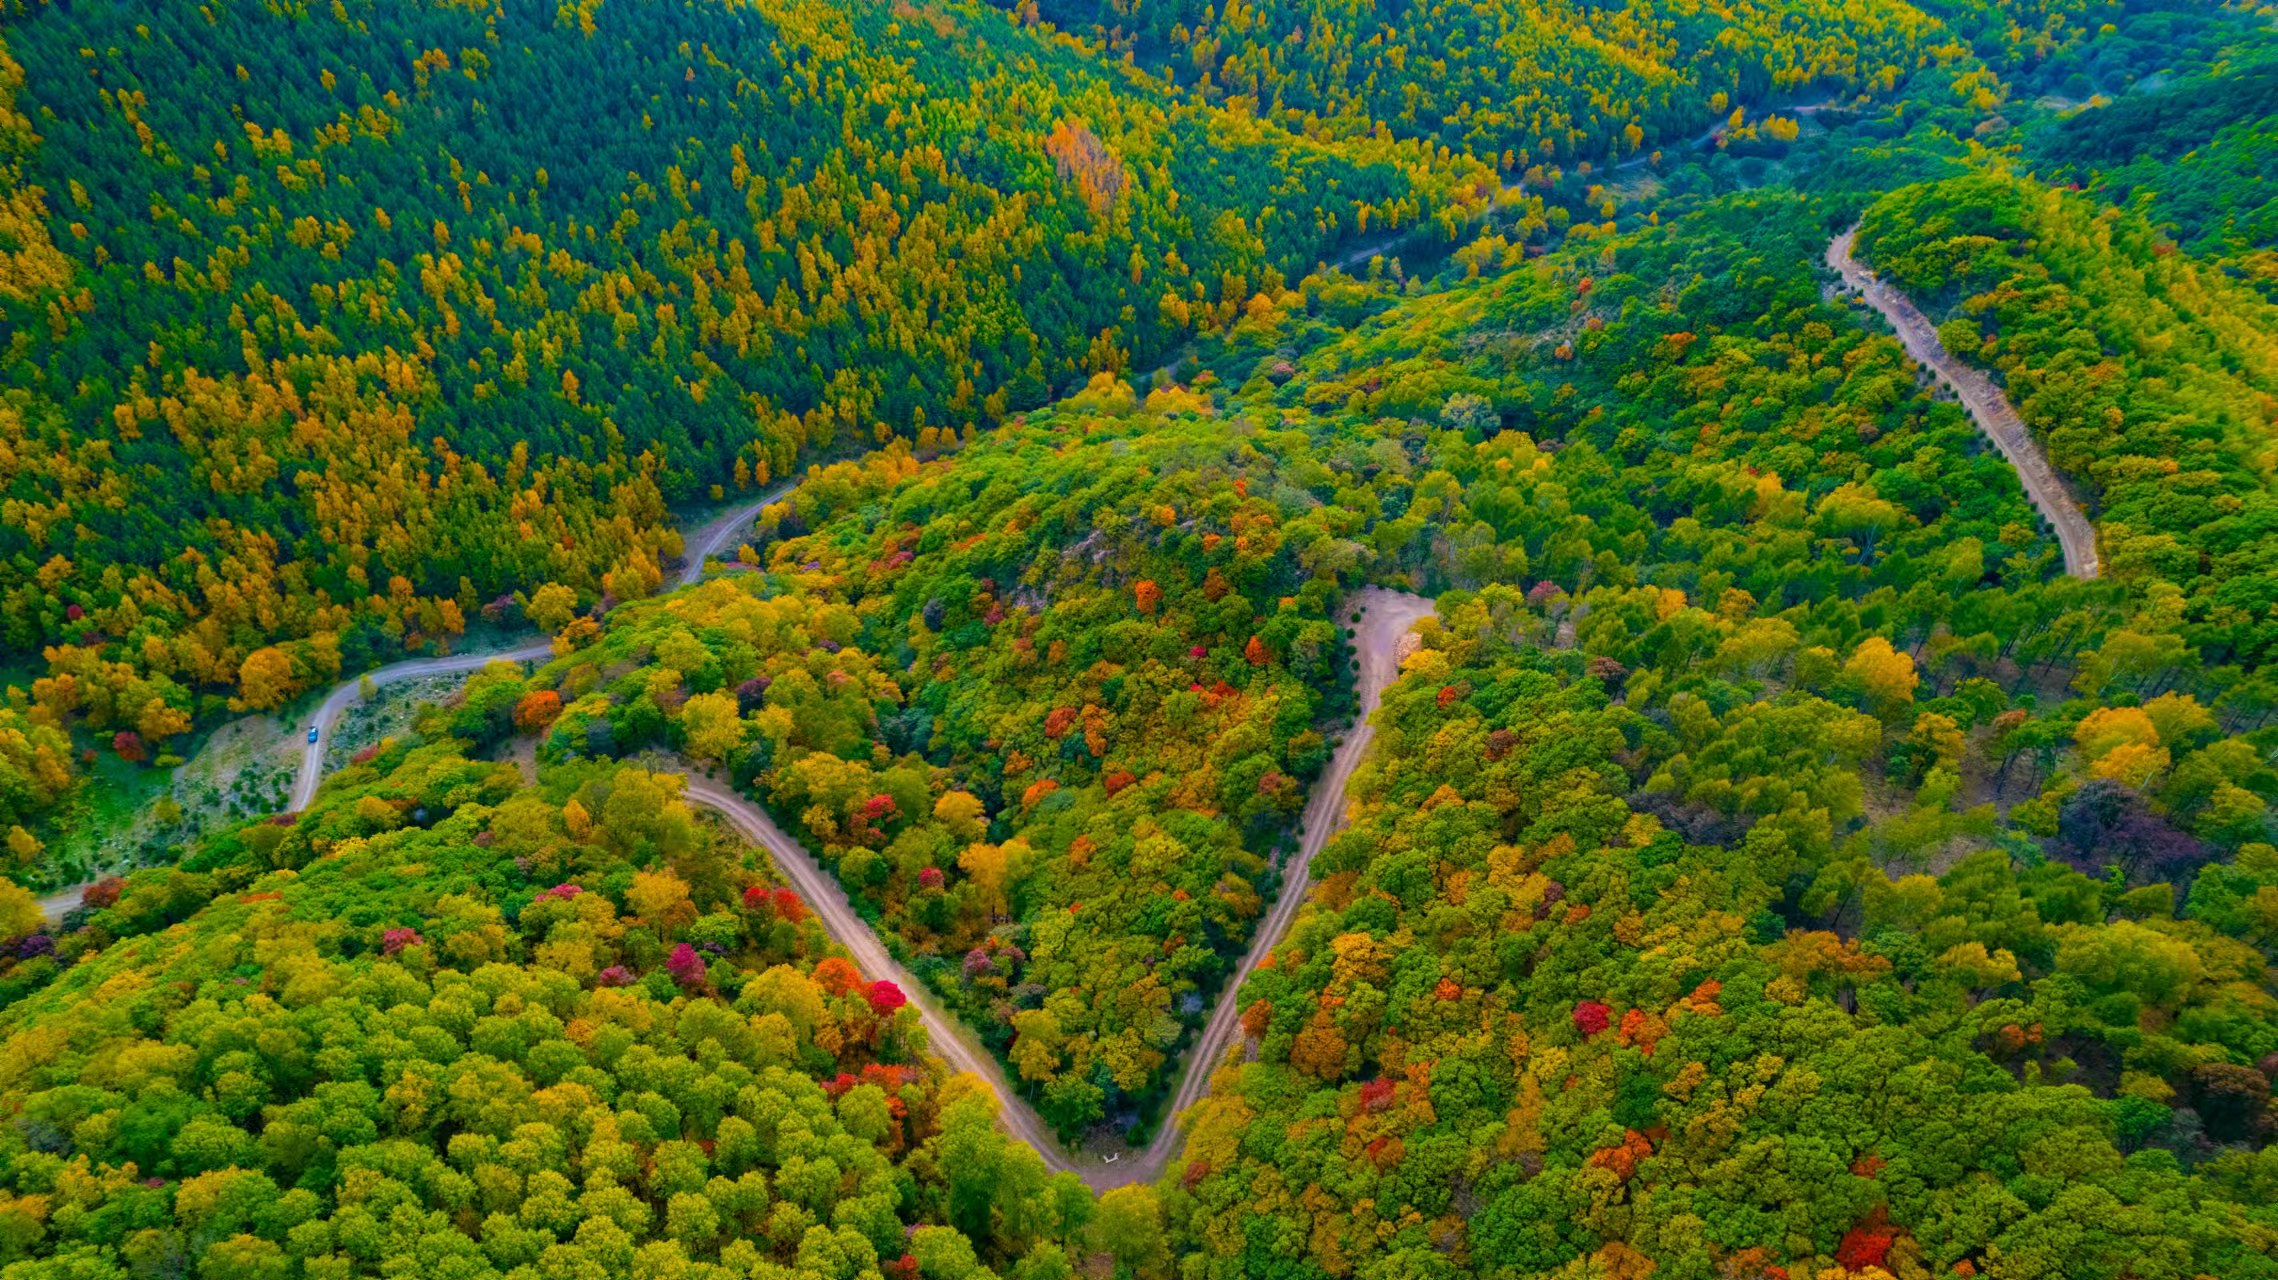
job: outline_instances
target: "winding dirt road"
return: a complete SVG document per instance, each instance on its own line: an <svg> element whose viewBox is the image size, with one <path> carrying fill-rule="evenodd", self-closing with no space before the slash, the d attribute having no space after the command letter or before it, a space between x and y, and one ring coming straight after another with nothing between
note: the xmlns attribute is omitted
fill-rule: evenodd
<svg viewBox="0 0 2278 1280"><path fill-rule="evenodd" d="M1184 1141L1177 1119L1208 1093L1210 1078L1239 1038L1239 989L1243 980L1264 961L1288 930L1308 894L1310 862L1344 824L1346 783L1374 738L1370 718L1398 670L1398 643L1415 622L1434 613L1432 601L1413 595L1369 587L1347 600L1363 614L1354 631L1359 662L1356 721L1316 784L1302 820L1300 846L1282 870L1280 893L1254 934L1251 947L1222 990L1209 1020L1181 1063L1167 1122L1144 1149L1111 1153L1068 1152L1033 1108L1014 1091L1000 1064L965 1027L942 1011L919 981L895 961L852 906L836 880L758 804L721 783L691 771L684 794L687 799L720 812L741 833L767 850L799 893L812 905L832 936L847 947L865 973L895 982L919 1009L934 1052L955 1068L985 1079L998 1096L1000 1121L1010 1134L1036 1148L1050 1170L1075 1172L1096 1192L1159 1178Z"/></svg>
<svg viewBox="0 0 2278 1280"><path fill-rule="evenodd" d="M287 809L295 812L306 809L313 800L324 775L323 758L338 721L348 708L361 700L362 683L367 680L375 687L408 679L476 671L496 660L517 662L541 660L551 656L551 642L542 638L501 650L488 650L440 657L413 659L378 668L338 685L326 697L308 723L318 732L315 740L305 742Z"/></svg>
<svg viewBox="0 0 2278 1280"><path fill-rule="evenodd" d="M1052 1172L1073 1171L1083 1176L1110 1167L1092 1161L1088 1169L1057 1143L1048 1124L1015 1092L997 1060L975 1041L969 1032L945 1013L921 982L894 960L869 926L857 915L842 888L801 843L782 830L761 806L728 786L690 770L683 794L688 801L718 811L739 833L767 851L795 889L816 912L829 934L847 948L864 974L894 982L918 1009L933 1052L957 1071L971 1073L986 1081L999 1099L999 1121L1010 1134L1035 1148Z"/></svg>
<svg viewBox="0 0 2278 1280"><path fill-rule="evenodd" d="M1855 260L1852 252L1857 232L1856 226L1831 240L1825 261L1854 292L1889 321L1908 354L1954 392L1979 428L2013 466L2026 493L2056 533L2069 575L2092 580L2101 574L2095 527L2081 510L2002 391L1983 372L1961 361L1945 348L1933 325L1905 296Z"/></svg>
<svg viewBox="0 0 2278 1280"><path fill-rule="evenodd" d="M865 973L895 982L918 1009L933 1051L955 1069L986 1080L999 1099L999 1119L1008 1133L1036 1149L1049 1169L1077 1173L1095 1192L1158 1178L1184 1139L1177 1119L1208 1092L1210 1078L1238 1040L1240 986L1288 930L1308 893L1310 862L1344 823L1346 783L1373 739L1372 715L1397 672L1399 642L1415 622L1433 613L1433 602L1417 596L1370 587L1346 602L1362 611L1354 632L1359 664L1356 720L1315 787L1302 819L1299 849L1282 869L1281 888L1237 970L1230 975L1201 1034L1181 1063L1168 1121L1143 1150L1070 1153L969 1030L948 1016L920 981L895 961L831 875L757 803L720 782L689 769L683 794L688 801L720 812L733 827L765 850ZM313 718L319 741L306 744L292 796L292 809L306 808L323 780L324 748L341 715L360 698L364 679L378 685L414 678L479 670L493 660L534 661L551 656L550 641L539 640L500 650L406 661L369 672L331 690ZM682 582L696 581L705 562L772 496L714 525ZM79 904L84 884L38 900L51 924Z"/></svg>
<svg viewBox="0 0 2278 1280"><path fill-rule="evenodd" d="M307 724L317 730L317 740L305 743L287 809L300 811L312 803L323 776L323 757L340 717L361 698L362 682L367 678L376 686L415 678L477 671L493 660L534 661L550 656L550 641L534 640L512 646L434 658L413 659L372 670L333 688ZM683 534L688 556L675 585L686 587L699 581L709 560L724 553L731 540L746 530L764 507L785 498L796 483L788 480L755 500L721 514ZM53 926L79 905L92 880L65 887L36 901L45 919Z"/></svg>

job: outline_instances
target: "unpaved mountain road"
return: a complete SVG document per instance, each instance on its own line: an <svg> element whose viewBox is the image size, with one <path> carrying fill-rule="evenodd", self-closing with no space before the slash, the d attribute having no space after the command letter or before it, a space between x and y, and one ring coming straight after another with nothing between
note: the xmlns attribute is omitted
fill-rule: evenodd
<svg viewBox="0 0 2278 1280"><path fill-rule="evenodd" d="M1955 357L1944 345L1930 321L1906 297L1853 258L1857 230L1855 226L1830 241L1825 261L1855 293L1889 321L1908 354L1954 392L1979 428L2013 466L2026 493L2056 533L2069 575L2092 580L2100 575L2096 531L2002 392L1984 373Z"/></svg>
<svg viewBox="0 0 2278 1280"><path fill-rule="evenodd" d="M836 941L847 948L865 974L895 982L920 1012L933 1051L955 1069L986 1081L999 1100L999 1120L1009 1134L1036 1149L1050 1170L1074 1172L1095 1191L1157 1179L1175 1155L1184 1136L1176 1120L1208 1092L1210 1078L1236 1042L1239 1029L1239 987L1287 932L1309 891L1311 861L1344 824L1346 784L1374 736L1370 719L1398 669L1398 646L1415 622L1434 613L1430 599L1371 587L1347 600L1362 614L1353 630L1358 662L1356 721L1317 782L1301 821L1299 849L1282 869L1280 889L1238 969L1229 977L1201 1034L1181 1063L1168 1119L1145 1149L1107 1153L1067 1151L1032 1106L1016 1092L998 1062L967 1027L948 1016L925 987L895 960L855 909L837 881L757 803L722 783L690 770L683 794L688 801L717 811L744 836L766 850ZM324 746L340 716L360 698L363 680L379 685L410 678L475 671L494 660L531 661L551 656L551 642L540 640L501 650L406 661L369 672L332 689L314 718L318 741L306 743L291 802L297 811L312 801L323 777ZM704 562L758 510L756 505L719 523L692 562L697 580ZM84 884L38 900L51 924L80 903Z"/></svg>
<svg viewBox="0 0 2278 1280"><path fill-rule="evenodd" d="M306 741L287 809L296 813L312 803L324 775L323 758L335 727L346 710L361 699L363 682L368 681L375 687L414 678L478 671L493 661L521 662L542 660L551 656L551 641L541 639L500 650L489 650L432 658L412 659L376 669L341 684L329 692L308 723L317 731L313 740Z"/></svg>
<svg viewBox="0 0 2278 1280"><path fill-rule="evenodd" d="M432 658L413 659L368 671L331 689L307 724L318 731L315 741L306 741L287 808L292 811L304 810L313 800L323 777L323 757L340 717L361 698L362 683L368 679L374 687L409 679L477 671L493 660L536 661L550 656L550 641L534 640L499 648ZM684 587L699 582L708 560L723 553L731 540L746 530L764 507L785 498L795 485L787 481L753 501L728 510L683 534L687 560L675 583ZM91 881L69 886L36 900L45 920L54 925L79 904Z"/></svg>
<svg viewBox="0 0 2278 1280"><path fill-rule="evenodd" d="M1256 932L1239 968L1228 978L1210 1018L1182 1064L1166 1122L1148 1146L1095 1175L1082 1169L1094 1190L1157 1179L1174 1156L1184 1135L1178 1119L1208 1092L1211 1077L1239 1036L1239 988L1286 934L1309 891L1309 863L1345 824L1346 785L1373 738L1372 718L1386 689L1398 673L1398 646L1415 622L1434 613L1434 603L1424 597L1371 587L1350 598L1363 612L1354 630L1358 658L1356 719L1314 788L1301 822L1299 849L1282 869L1280 893Z"/></svg>
<svg viewBox="0 0 2278 1280"><path fill-rule="evenodd" d="M856 913L841 886L801 843L782 830L761 806L726 785L691 771L683 794L688 801L717 811L743 836L767 851L798 893L812 907L830 935L849 950L865 975L894 982L918 1009L933 1052L958 1071L971 1073L986 1081L999 1099L999 1120L1008 1133L1035 1148L1052 1171L1087 1171L1057 1143L1048 1124L1015 1092L1000 1065L964 1026L941 1010L933 994L893 959L872 929Z"/></svg>
<svg viewBox="0 0 2278 1280"><path fill-rule="evenodd" d="M689 531L683 538L686 562L677 581L680 586L693 585L701 579L705 565L711 558L723 556L733 540L746 531L763 508L786 498L797 482L787 480L756 500L725 512L703 525Z"/></svg>

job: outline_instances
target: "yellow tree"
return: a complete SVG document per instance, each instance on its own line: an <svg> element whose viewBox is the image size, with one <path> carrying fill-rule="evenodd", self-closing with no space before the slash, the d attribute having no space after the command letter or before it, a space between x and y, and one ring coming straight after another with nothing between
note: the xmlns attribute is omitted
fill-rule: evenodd
<svg viewBox="0 0 2278 1280"><path fill-rule="evenodd" d="M284 651L274 646L265 646L247 655L239 669L239 696L231 701L234 709L271 710L281 705L297 690L292 663Z"/></svg>
<svg viewBox="0 0 2278 1280"><path fill-rule="evenodd" d="M546 583L535 590L530 596L526 611L532 622L545 631L560 631L574 615L576 610L576 594L571 588L557 583Z"/></svg>
<svg viewBox="0 0 2278 1280"><path fill-rule="evenodd" d="M1878 714L1892 717L1912 703L1917 680L1914 661L1910 655L1894 650L1887 639L1875 635L1863 641L1845 664L1844 675Z"/></svg>
<svg viewBox="0 0 2278 1280"><path fill-rule="evenodd" d="M965 791L953 790L942 795L934 805L933 814L957 839L969 841L977 840L986 829L985 806L978 798Z"/></svg>
<svg viewBox="0 0 2278 1280"><path fill-rule="evenodd" d="M720 762L742 745L747 730L735 695L721 690L690 696L683 709L682 721L686 734L686 746L691 755L708 762Z"/></svg>

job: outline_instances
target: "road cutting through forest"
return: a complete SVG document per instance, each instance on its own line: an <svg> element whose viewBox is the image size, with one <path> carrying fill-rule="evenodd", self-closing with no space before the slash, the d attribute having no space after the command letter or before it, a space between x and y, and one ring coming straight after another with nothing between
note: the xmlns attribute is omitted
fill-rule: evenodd
<svg viewBox="0 0 2278 1280"><path fill-rule="evenodd" d="M1829 242L1825 261L1854 292L1889 321L1909 355L1953 391L1978 427L2012 465L2026 493L2056 533L2068 573L2075 578L2095 579L2100 572L2095 526L2082 511L2002 391L1983 372L1960 361L1945 346L1930 321L1905 296L1854 259L1852 252L1858 228L1854 226Z"/></svg>
<svg viewBox="0 0 2278 1280"><path fill-rule="evenodd" d="M724 784L690 770L684 798L720 813L739 833L763 848L866 974L895 982L918 1009L934 1053L956 1069L986 1080L999 1100L999 1120L1008 1133L1035 1148L1050 1170L1074 1172L1096 1191L1153 1180L1166 1168L1181 1142L1178 1118L1208 1092L1211 1077L1239 1036L1239 987L1287 932L1308 893L1310 862L1344 823L1346 784L1374 736L1370 718L1398 671L1399 644L1415 622L1433 613L1433 603L1421 596L1369 587L1349 598L1360 618L1352 627L1357 659L1355 721L1318 780L1302 817L1299 846L1281 871L1279 891L1236 971L1230 975L1200 1036L1186 1053L1165 1122L1146 1148L1068 1152L970 1029L947 1015L924 985L894 960L830 874L757 803ZM507 648L395 663L342 683L325 696L313 719L317 739L305 745L290 805L296 812L312 802L324 775L324 752L338 719L364 695L365 681L376 686L419 677L477 671L492 661L536 661L551 656L551 641L535 640ZM696 582L707 556L715 554L778 492L707 527L681 583ZM75 885L38 901L51 924L78 905L86 885Z"/></svg>
<svg viewBox="0 0 2278 1280"><path fill-rule="evenodd" d="M537 638L507 646L445 656L411 659L365 672L331 689L307 723L315 732L304 744L287 810L295 812L305 809L313 800L324 774L323 761L340 717L363 697L367 683L373 688L409 679L473 672L493 661L536 661L551 655L551 641ZM748 527L765 507L786 497L796 482L785 482L757 499L727 511L683 535L686 562L675 584L684 587L698 582L709 559L724 552L730 540ZM90 881L71 885L36 900L44 919L54 925L79 904Z"/></svg>
<svg viewBox="0 0 2278 1280"><path fill-rule="evenodd" d="M1282 869L1280 892L1255 933L1238 969L1228 978L1201 1035L1185 1055L1166 1120L1151 1143L1137 1150L1069 1152L1030 1104L1016 1093L1000 1064L969 1029L946 1014L923 984L893 959L830 874L757 803L724 784L691 771L684 794L687 799L722 813L741 834L767 850L792 884L867 975L895 982L919 1009L934 1052L955 1068L985 1079L999 1099L999 1119L1008 1133L1036 1148L1049 1170L1076 1172L1095 1192L1156 1179L1174 1156L1182 1138L1176 1119L1208 1092L1210 1078L1239 1034L1238 988L1288 930L1308 892L1310 862L1344 823L1346 783L1374 736L1369 719L1397 671L1399 642L1417 620L1432 615L1433 602L1414 595L1369 587L1350 599L1362 615L1353 628L1358 661L1356 720L1316 784L1301 821L1299 848Z"/></svg>

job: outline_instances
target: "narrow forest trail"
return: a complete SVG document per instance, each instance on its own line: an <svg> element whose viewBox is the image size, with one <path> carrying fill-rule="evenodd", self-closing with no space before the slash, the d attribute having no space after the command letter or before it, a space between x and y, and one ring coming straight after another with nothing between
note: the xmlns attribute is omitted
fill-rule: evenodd
<svg viewBox="0 0 2278 1280"><path fill-rule="evenodd" d="M2026 493L2056 533L2069 575L2092 580L2101 574L2095 530L2002 391L1984 373L1955 357L1944 345L1930 321L1904 295L1854 259L1852 252L1858 228L1854 226L1829 242L1825 261L1854 292L1889 321L1908 354L1954 392L1979 428L2013 466Z"/></svg>

